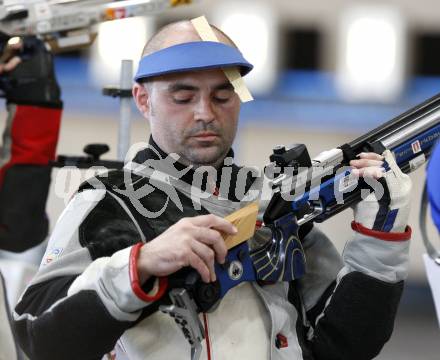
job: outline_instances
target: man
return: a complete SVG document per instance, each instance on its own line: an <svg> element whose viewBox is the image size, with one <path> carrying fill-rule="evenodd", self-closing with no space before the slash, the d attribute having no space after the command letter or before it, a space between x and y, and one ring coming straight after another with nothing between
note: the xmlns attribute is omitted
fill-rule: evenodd
<svg viewBox="0 0 440 360"><path fill-rule="evenodd" d="M149 122L152 135L149 148L139 152L124 172L114 172L83 185L58 220L39 272L23 296L14 313L15 328L24 349L32 359L98 359L115 348L117 359L189 359L190 346L170 316L158 311L159 304L167 302L167 284L181 268L194 268L206 283L216 280L214 262L223 263L227 253L222 235L235 235L236 229L222 217L248 204L237 189L243 185L246 194L261 180L247 175L242 185L240 168L231 162L233 141L236 133L240 103L222 69L237 66L243 75L253 68L242 56L228 37L216 29L221 44L202 41L189 21L170 24L157 33L145 47L132 92L139 110ZM343 260L327 238L313 225L300 228L299 234L307 261L307 274L296 281L271 283L245 282L229 291L215 310L201 316L205 326L202 359L370 359L376 356L390 335L407 268L410 230L406 225L410 182L393 164L390 156L385 163L380 155L363 153L352 164L361 176L367 171L386 185L384 201L361 202L355 209L355 238L347 244ZM203 175L208 168L216 170L218 179ZM264 227L249 243L264 237ZM395 217L387 217L391 208ZM388 167L385 176L381 166Z"/></svg>
<svg viewBox="0 0 440 360"><path fill-rule="evenodd" d="M24 37L18 42L11 41L7 35L0 33L0 51L2 58L0 65L0 94L6 98L7 118L0 146L0 328L0 359L15 359L21 356L16 346L10 327L11 304L15 302L31 276L36 272L38 262L45 249L40 245L45 239L48 233L48 221L45 211L46 201L49 189L51 168L49 162L54 160L62 111L59 88L54 73L52 57L41 40L31 36ZM37 264L27 264L31 258L36 258ZM20 253L26 251L26 263Z"/></svg>
<svg viewBox="0 0 440 360"><path fill-rule="evenodd" d="M48 234L48 221L45 209L50 182L51 167L48 163L54 159L58 139L62 110L62 102L60 98L60 90L55 76L52 56L42 41L32 36L23 37L21 41L8 44L8 36L0 33L0 50L2 51L8 46L16 51L14 56L4 63L0 63L0 92L6 98L8 115L0 149L0 250L15 252L23 252L43 242Z"/></svg>

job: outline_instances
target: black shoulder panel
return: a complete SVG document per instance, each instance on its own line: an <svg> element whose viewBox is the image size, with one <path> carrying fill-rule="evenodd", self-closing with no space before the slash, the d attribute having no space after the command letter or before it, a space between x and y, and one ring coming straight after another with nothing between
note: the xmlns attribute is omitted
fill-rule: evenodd
<svg viewBox="0 0 440 360"><path fill-rule="evenodd" d="M14 329L23 350L33 360L90 360L101 359L103 355L111 351L119 338L132 323L118 321L111 316L95 292L91 290L84 290L66 299L51 310L43 314L37 319L24 318L14 323Z"/></svg>
<svg viewBox="0 0 440 360"><path fill-rule="evenodd" d="M107 194L105 196L88 215L79 227L79 240L82 247L87 247L93 260L106 256L110 256L117 251L133 245L141 240L141 237L130 217L111 195Z"/></svg>
<svg viewBox="0 0 440 360"><path fill-rule="evenodd" d="M110 170L99 175L86 180L79 187L78 192L80 192L89 189L102 189L106 188L110 190L115 189L123 188L125 183L130 183L131 185L143 177L130 172L123 170Z"/></svg>
<svg viewBox="0 0 440 360"><path fill-rule="evenodd" d="M116 199L117 198L127 205L128 209L136 219L136 217L130 204L124 196L120 194L120 190L124 190L127 183L131 185L143 178L133 173L121 170L114 170L105 173L93 178L89 179L80 186L78 192L90 189L105 189L107 192L103 199L96 205L88 215L79 228L79 239L81 246L87 247L93 260L100 257L109 256L120 250L133 245L141 240L141 236L131 218L127 212ZM147 240L154 235L147 221L137 222Z"/></svg>

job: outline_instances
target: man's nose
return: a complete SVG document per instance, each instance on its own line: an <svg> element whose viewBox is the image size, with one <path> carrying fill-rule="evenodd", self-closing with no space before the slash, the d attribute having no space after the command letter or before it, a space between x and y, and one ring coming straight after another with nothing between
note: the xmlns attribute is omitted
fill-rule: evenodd
<svg viewBox="0 0 440 360"><path fill-rule="evenodd" d="M214 120L215 118L215 112L214 112L212 100L209 98L201 97L199 101L196 106L195 113L195 120L198 120L206 122L210 122Z"/></svg>

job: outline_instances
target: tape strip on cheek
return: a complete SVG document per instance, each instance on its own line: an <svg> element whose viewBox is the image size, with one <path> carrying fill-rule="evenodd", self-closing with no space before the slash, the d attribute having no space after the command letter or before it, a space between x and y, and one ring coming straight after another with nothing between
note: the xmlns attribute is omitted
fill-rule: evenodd
<svg viewBox="0 0 440 360"><path fill-rule="evenodd" d="M253 98L237 68L222 68L225 75L234 88L234 90L237 94L242 102L247 102L253 100ZM214 32L205 17L206 16L201 16L191 20L192 24L203 41L210 41L219 42Z"/></svg>

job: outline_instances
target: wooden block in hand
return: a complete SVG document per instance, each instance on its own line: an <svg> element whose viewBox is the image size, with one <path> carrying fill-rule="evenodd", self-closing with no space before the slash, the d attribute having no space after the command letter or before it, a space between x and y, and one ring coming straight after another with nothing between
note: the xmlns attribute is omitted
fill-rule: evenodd
<svg viewBox="0 0 440 360"><path fill-rule="evenodd" d="M225 217L225 219L231 222L237 229L238 233L234 235L224 235L224 239L228 250L229 249L240 244L253 236L255 232L256 221L259 207L257 202L254 202L236 211Z"/></svg>

